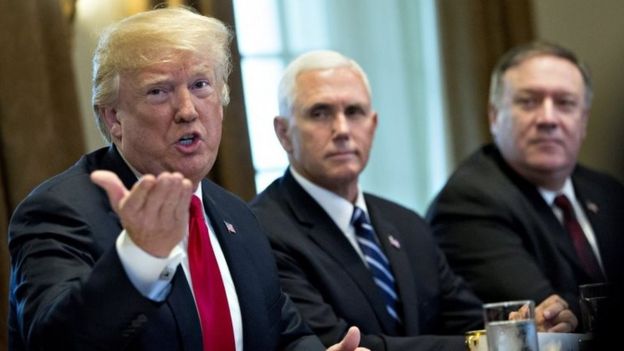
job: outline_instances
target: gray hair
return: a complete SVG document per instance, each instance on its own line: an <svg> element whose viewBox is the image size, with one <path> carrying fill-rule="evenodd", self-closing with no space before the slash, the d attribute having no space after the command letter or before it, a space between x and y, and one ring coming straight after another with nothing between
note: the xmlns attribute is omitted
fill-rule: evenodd
<svg viewBox="0 0 624 351"><path fill-rule="evenodd" d="M290 116L293 112L292 108L297 95L296 85L297 76L306 71L347 67L353 69L356 73L360 75L370 98L372 95L370 85L366 74L357 62L335 51L327 50L318 50L316 51L311 51L301 55L291 62L286 68L279 83L278 94L279 112L281 116Z"/></svg>
<svg viewBox="0 0 624 351"><path fill-rule="evenodd" d="M518 65L528 59L538 56L552 56L564 59L575 65L579 70L583 78L585 89L585 95L584 100L587 110L591 105L593 95L591 75L588 66L577 57L575 53L568 49L556 44L542 41L535 41L513 48L501 57L495 66L491 76L490 84L489 101L491 105L498 106L502 98L504 87L503 77L506 71L511 68Z"/></svg>
<svg viewBox="0 0 624 351"><path fill-rule="evenodd" d="M108 27L101 35L93 57L92 103L99 129L106 140L111 141L110 134L101 114L100 108L116 104L119 92L119 76L122 71L141 69L156 63L166 62L181 52L201 55L209 58L214 67L216 88L220 88L220 101L225 107L229 102L229 91L227 80L231 70L231 63L229 45L232 38L231 31L219 20L201 15L186 7L174 7L150 10L128 17Z"/></svg>

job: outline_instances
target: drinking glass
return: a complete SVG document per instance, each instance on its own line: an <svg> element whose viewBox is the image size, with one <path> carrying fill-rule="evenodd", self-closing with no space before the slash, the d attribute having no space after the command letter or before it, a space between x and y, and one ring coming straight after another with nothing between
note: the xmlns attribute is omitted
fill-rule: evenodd
<svg viewBox="0 0 624 351"><path fill-rule="evenodd" d="M535 322L535 305L533 301L529 300L521 300L519 301L509 301L485 304L483 308L487 339L488 351L538 351L538 343L537 330ZM514 317L511 320L512 312Z"/></svg>

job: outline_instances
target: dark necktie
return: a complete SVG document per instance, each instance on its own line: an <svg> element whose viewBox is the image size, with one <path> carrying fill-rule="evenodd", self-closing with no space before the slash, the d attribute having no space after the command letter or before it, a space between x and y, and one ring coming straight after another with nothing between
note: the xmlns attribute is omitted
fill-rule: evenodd
<svg viewBox="0 0 624 351"><path fill-rule="evenodd" d="M576 217L571 203L565 195L561 194L554 199L554 204L562 210L563 216L563 223L572 241L578 257L584 269L594 281L603 281L604 279L602 272L592 249Z"/></svg>
<svg viewBox="0 0 624 351"><path fill-rule="evenodd" d="M378 287L384 299L388 313L396 323L395 331L400 324L401 320L397 312L398 296L396 292L396 286L395 281L388 259L381 249L379 245L373 229L364 211L360 207L355 207L351 221L354 226L358 243L371 272L375 283Z"/></svg>
<svg viewBox="0 0 624 351"><path fill-rule="evenodd" d="M190 271L195 300L200 319L204 351L212 350L235 351L235 346L231 318L224 286L216 258L210 242L209 233L204 219L201 201L197 196L193 196L191 201L189 230L188 253Z"/></svg>

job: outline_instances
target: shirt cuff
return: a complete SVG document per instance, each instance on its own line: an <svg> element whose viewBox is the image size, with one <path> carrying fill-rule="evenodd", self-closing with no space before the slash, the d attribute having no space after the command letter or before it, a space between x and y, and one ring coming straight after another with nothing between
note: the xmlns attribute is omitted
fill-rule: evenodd
<svg viewBox="0 0 624 351"><path fill-rule="evenodd" d="M123 267L131 282L142 295L154 301L164 301L171 287L171 281L175 273L177 267L185 256L184 250L178 245L171 252L168 257L164 258L155 257L146 252L135 244L124 229L116 240L116 249Z"/></svg>

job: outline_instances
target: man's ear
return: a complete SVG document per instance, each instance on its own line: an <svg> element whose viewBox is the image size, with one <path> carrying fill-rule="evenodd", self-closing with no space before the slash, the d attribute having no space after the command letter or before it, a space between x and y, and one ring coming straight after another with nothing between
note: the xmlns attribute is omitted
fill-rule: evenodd
<svg viewBox="0 0 624 351"><path fill-rule="evenodd" d="M489 128L491 134L493 137L496 133L498 117L498 108L493 104L489 104L488 111Z"/></svg>
<svg viewBox="0 0 624 351"><path fill-rule="evenodd" d="M277 137L280 143L285 151L290 154L293 149L292 144L288 130L289 130L290 118L282 116L276 116L273 121L274 130Z"/></svg>
<svg viewBox="0 0 624 351"><path fill-rule="evenodd" d="M374 111L372 119L373 118L374 129L375 131L378 125L378 114L379 113L375 112Z"/></svg>
<svg viewBox="0 0 624 351"><path fill-rule="evenodd" d="M121 125L118 118L116 109L112 107L101 107L100 110L100 115L103 119L106 125L111 136L112 141L117 141L121 140L122 136L122 130Z"/></svg>

